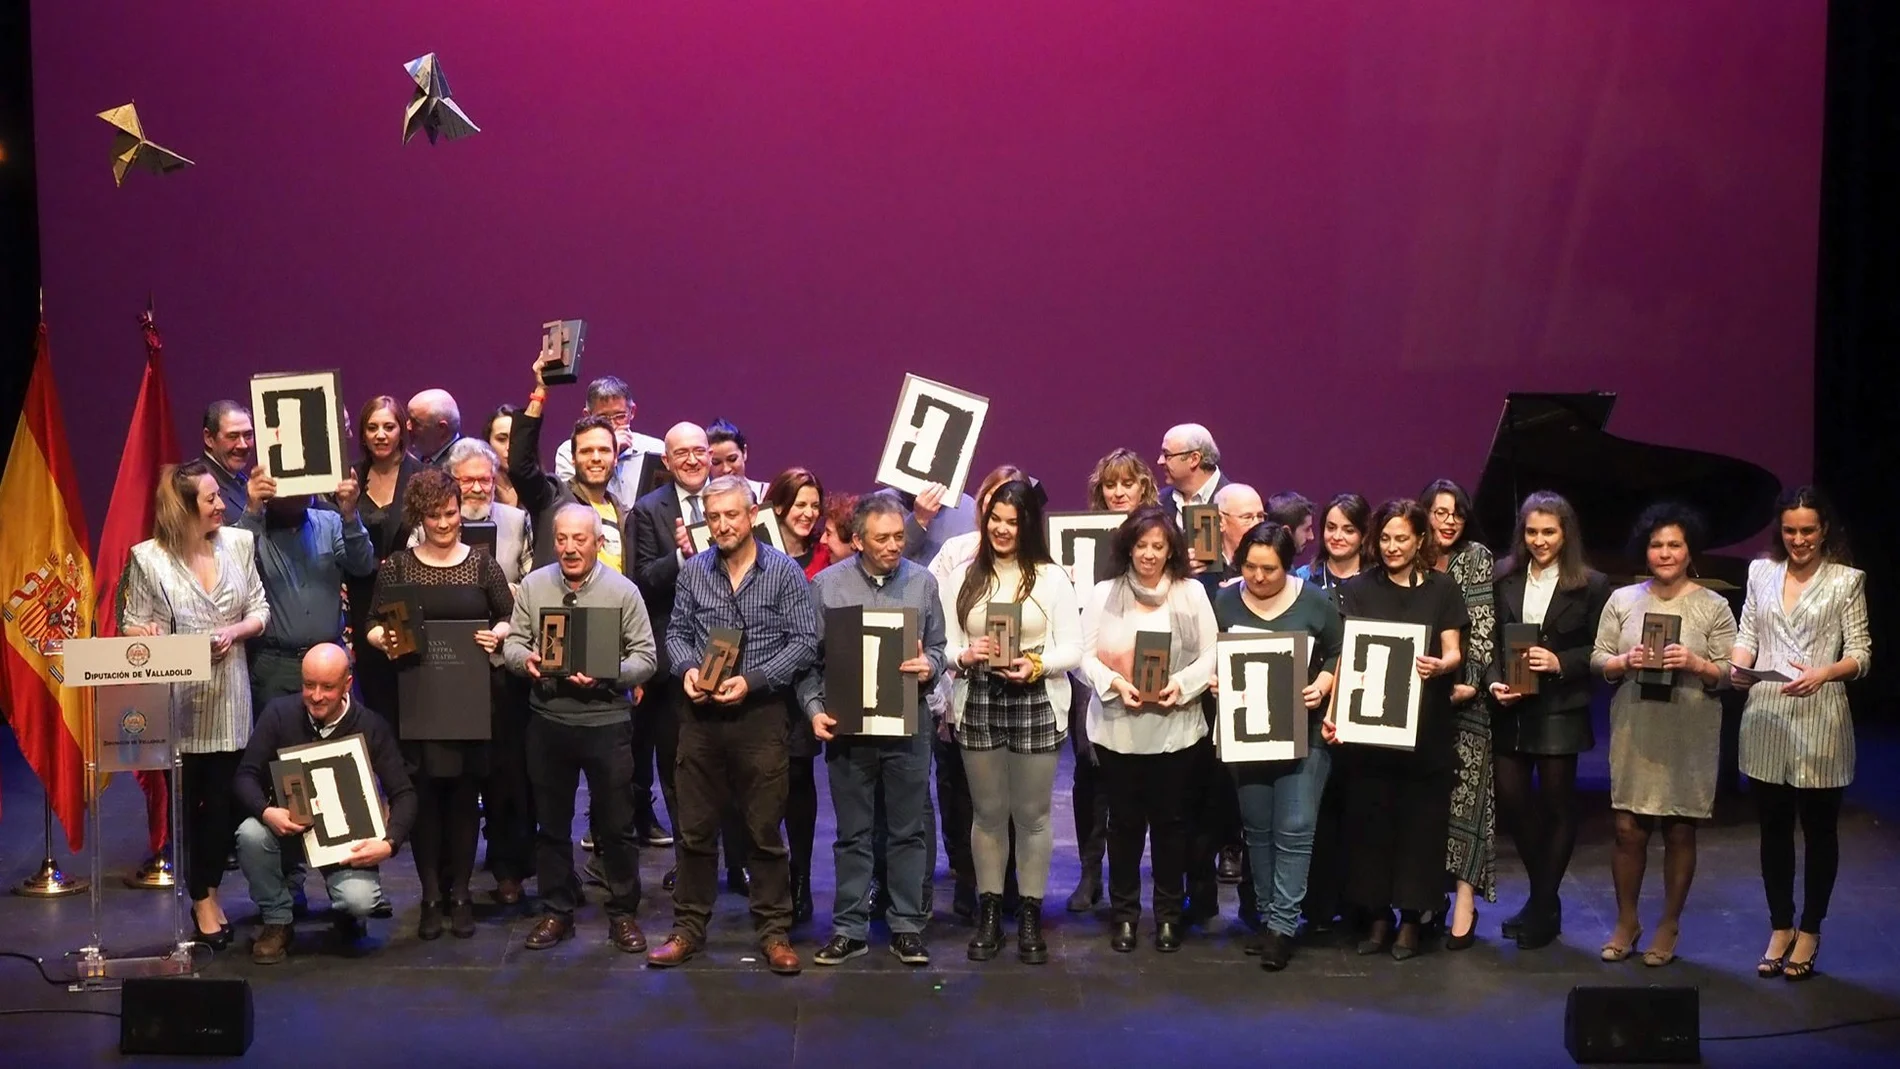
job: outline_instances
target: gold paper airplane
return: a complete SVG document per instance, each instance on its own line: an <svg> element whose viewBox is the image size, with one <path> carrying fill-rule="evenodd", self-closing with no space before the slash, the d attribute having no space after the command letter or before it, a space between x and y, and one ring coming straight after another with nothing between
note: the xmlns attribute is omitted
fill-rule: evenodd
<svg viewBox="0 0 1900 1069"><path fill-rule="evenodd" d="M113 169L116 185L121 185L128 170L136 166L156 174L161 174L191 166L193 161L146 140L134 103L128 104L99 113L98 117L113 125L119 132L115 135L113 153Z"/></svg>
<svg viewBox="0 0 1900 1069"><path fill-rule="evenodd" d="M425 132L431 144L435 144L439 136L452 141L481 131L451 98L450 89L436 53L429 53L405 64L405 69L417 86L416 93L405 113L403 140L406 144L419 130Z"/></svg>

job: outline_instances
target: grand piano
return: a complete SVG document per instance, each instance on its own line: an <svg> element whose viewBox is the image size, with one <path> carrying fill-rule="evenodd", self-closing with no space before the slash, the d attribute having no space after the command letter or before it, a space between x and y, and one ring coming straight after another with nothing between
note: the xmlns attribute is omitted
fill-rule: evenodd
<svg viewBox="0 0 1900 1069"><path fill-rule="evenodd" d="M1510 393L1472 502L1479 529L1501 558L1511 551L1517 509L1525 495L1546 489L1565 496L1577 510L1590 564L1622 585L1646 573L1644 559L1626 550L1631 529L1643 510L1656 501L1679 500L1696 508L1709 522L1709 547L1731 546L1748 540L1766 526L1782 486L1776 476L1753 462L1719 454L1629 440L1604 430L1616 400L1615 393ZM1726 593L1738 611L1740 590L1745 584L1748 558L1704 552L1695 559L1700 583Z"/></svg>

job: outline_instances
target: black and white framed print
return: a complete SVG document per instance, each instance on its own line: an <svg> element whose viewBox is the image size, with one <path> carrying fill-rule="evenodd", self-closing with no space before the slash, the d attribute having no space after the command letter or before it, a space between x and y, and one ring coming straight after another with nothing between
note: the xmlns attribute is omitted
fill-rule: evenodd
<svg viewBox="0 0 1900 1069"><path fill-rule="evenodd" d="M1216 748L1222 763L1295 760L1308 753L1311 715L1302 698L1308 675L1310 636L1303 632L1223 633L1216 642L1216 677L1218 684Z"/></svg>
<svg viewBox="0 0 1900 1069"><path fill-rule="evenodd" d="M1114 565L1113 540L1127 518L1123 513L1104 512L1054 512L1047 516L1048 544L1055 563L1067 570L1081 597L1096 583L1109 579Z"/></svg>
<svg viewBox="0 0 1900 1069"><path fill-rule="evenodd" d="M386 837L386 818L381 795L375 780L365 736L358 733L281 749L278 754L279 763L299 762L313 823L302 838L307 861L313 867L339 864L348 858L354 843Z"/></svg>
<svg viewBox="0 0 1900 1069"><path fill-rule="evenodd" d="M1423 684L1416 671L1416 660L1430 649L1428 625L1350 618L1345 621L1343 647L1335 690L1334 725L1338 741L1407 749L1414 749Z"/></svg>
<svg viewBox="0 0 1900 1069"><path fill-rule="evenodd" d="M273 373L254 376L251 381L251 402L256 441L256 462L277 482L276 493L280 496L331 493L346 474L339 372L331 371L296 373Z"/></svg>
<svg viewBox="0 0 1900 1069"><path fill-rule="evenodd" d="M916 679L903 673L901 665L916 655L920 638L920 616L915 608L883 609L850 606L827 608L824 615L824 675L827 711L837 722L835 733L840 736L911 737L917 730L919 689Z"/></svg>
<svg viewBox="0 0 1900 1069"><path fill-rule="evenodd" d="M910 494L920 494L932 483L946 486L945 504L953 504L964 489L989 403L989 399L908 373L902 385L898 406L875 476L876 482Z"/></svg>
<svg viewBox="0 0 1900 1069"><path fill-rule="evenodd" d="M754 538L783 552L783 543L781 530L776 513L768 507L760 506L757 511L753 530ZM708 523L702 522L688 525L688 534L695 553L703 552L713 546L713 540Z"/></svg>

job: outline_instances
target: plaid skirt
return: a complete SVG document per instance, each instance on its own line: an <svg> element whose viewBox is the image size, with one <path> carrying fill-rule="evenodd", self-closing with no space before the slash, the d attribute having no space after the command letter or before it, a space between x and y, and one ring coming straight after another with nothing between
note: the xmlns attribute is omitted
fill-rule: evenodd
<svg viewBox="0 0 1900 1069"><path fill-rule="evenodd" d="M1019 754L1042 754L1058 752L1067 734L1057 728L1055 714L1043 680L1022 684L1011 682L994 673L986 673L969 680L963 709L956 726L957 739L963 748L976 752L1005 748Z"/></svg>

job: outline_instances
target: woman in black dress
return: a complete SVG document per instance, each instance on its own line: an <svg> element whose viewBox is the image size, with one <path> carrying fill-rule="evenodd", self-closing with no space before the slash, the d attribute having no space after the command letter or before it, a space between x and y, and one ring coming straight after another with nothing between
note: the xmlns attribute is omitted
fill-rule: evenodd
<svg viewBox="0 0 1900 1069"><path fill-rule="evenodd" d="M1442 907L1448 877L1444 865L1452 795L1457 773L1457 720L1452 709L1451 690L1463 665L1461 633L1470 621L1461 589L1449 576L1432 570L1433 545L1424 507L1410 498L1385 502L1374 514L1369 528L1376 533L1380 565L1344 583L1341 596L1346 617L1426 625L1428 647L1414 667L1423 684L1413 751L1367 746L1344 746L1340 756L1346 767L1346 838L1349 848L1346 900L1370 914L1370 926L1356 950L1364 956L1389 949L1395 960L1407 960L1418 953L1422 915ZM1333 713L1321 725L1328 743L1335 739ZM1398 930L1394 937L1392 909L1399 910Z"/></svg>
<svg viewBox="0 0 1900 1069"><path fill-rule="evenodd" d="M794 925L810 921L814 913L811 885L811 869L818 810L814 763L821 746L811 731L809 718L791 709L788 746L789 774L784 824L791 862ZM794 467L781 472L769 485L764 503L775 514L785 551L802 567L809 580L832 562L829 550L817 529L823 513L823 486L809 469Z"/></svg>
<svg viewBox="0 0 1900 1069"><path fill-rule="evenodd" d="M377 564L406 545L411 527L403 522L403 499L410 481L424 466L408 452L405 409L394 397L386 395L370 398L359 411L356 422L359 457L354 470L360 488L359 515L368 532ZM395 668L369 644L367 635L375 582L375 574L365 577L344 576L357 692L365 705L397 729Z"/></svg>
<svg viewBox="0 0 1900 1069"><path fill-rule="evenodd" d="M492 656L508 633L514 605L505 573L489 554L476 552L462 542L459 485L445 472L431 467L412 478L404 498L405 527L421 527L423 541L390 556L377 571L374 604L382 604L396 585L416 588L424 621L487 621L488 627L475 633L475 643ZM417 790L418 806L411 842L424 897L417 935L426 940L441 936L445 911L453 934L465 939L475 932L470 885L478 841L480 787L490 772L488 742L402 741L406 763ZM396 637L373 625L367 637L371 644L386 653ZM492 688L488 717L494 716Z"/></svg>
<svg viewBox="0 0 1900 1069"><path fill-rule="evenodd" d="M1577 515L1567 499L1550 492L1536 492L1525 500L1518 514L1516 544L1499 569L1494 600L1498 623L1496 651L1486 672L1498 808L1525 865L1530 885L1529 899L1520 913L1505 922L1505 934L1525 950L1548 946L1560 933L1561 904L1558 892L1574 848L1577 824L1575 789L1578 755L1594 747L1590 708L1592 685L1590 663L1599 619L1610 590L1604 576L1585 567ZM1537 680L1537 694L1520 695L1507 684L1511 657L1520 655ZM1505 641L1520 624L1536 627L1536 644L1515 654ZM1472 943L1474 930L1448 938L1447 949L1462 949Z"/></svg>

